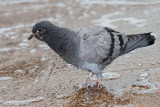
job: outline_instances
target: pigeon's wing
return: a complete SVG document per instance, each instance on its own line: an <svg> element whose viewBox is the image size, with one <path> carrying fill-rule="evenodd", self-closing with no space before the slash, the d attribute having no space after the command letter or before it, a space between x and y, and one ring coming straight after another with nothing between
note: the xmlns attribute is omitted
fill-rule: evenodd
<svg viewBox="0 0 160 107"><path fill-rule="evenodd" d="M98 26L95 26L91 27L87 27L82 29L82 28L76 31L78 36L80 37L80 41L79 54L80 59L85 62L92 63L101 64L105 64L110 63L112 59L116 58L119 54L121 50L124 46L124 45L127 41L127 37L123 34L106 27Z"/></svg>

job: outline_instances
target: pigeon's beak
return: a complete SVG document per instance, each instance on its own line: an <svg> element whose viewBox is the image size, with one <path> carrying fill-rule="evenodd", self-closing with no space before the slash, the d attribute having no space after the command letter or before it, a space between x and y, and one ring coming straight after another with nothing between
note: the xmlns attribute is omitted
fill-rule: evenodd
<svg viewBox="0 0 160 107"><path fill-rule="evenodd" d="M36 33L31 34L28 38L28 40L31 40L35 35L36 37Z"/></svg>

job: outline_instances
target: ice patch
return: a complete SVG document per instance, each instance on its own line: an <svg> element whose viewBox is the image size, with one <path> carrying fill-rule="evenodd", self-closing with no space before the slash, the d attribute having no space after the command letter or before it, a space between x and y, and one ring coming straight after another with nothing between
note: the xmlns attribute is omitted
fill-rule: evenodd
<svg viewBox="0 0 160 107"><path fill-rule="evenodd" d="M8 105L21 106L29 104L34 102L38 102L44 100L44 98L42 97L38 97L34 98L26 100L12 100L4 102L3 105Z"/></svg>
<svg viewBox="0 0 160 107"><path fill-rule="evenodd" d="M12 80L14 78L10 77L0 77L0 80L3 81L8 80Z"/></svg>

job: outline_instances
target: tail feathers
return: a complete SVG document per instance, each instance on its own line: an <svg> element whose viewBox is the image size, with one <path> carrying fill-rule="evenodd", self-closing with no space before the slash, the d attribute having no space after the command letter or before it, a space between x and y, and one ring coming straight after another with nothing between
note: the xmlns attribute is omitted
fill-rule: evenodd
<svg viewBox="0 0 160 107"><path fill-rule="evenodd" d="M121 51L120 55L127 53L137 48L145 47L150 45L154 44L155 40L156 40L155 36L150 33L145 33L141 34L131 35L127 35L128 37L128 41L125 46L125 48Z"/></svg>

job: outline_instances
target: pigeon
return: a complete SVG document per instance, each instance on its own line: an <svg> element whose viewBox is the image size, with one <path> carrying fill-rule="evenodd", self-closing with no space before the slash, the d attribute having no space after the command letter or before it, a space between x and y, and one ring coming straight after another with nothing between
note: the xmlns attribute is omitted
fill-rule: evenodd
<svg viewBox="0 0 160 107"><path fill-rule="evenodd" d="M44 42L54 51L65 61L68 63L73 65L80 69L85 70L90 72L86 82L90 81L91 76L96 75L97 79L96 85L97 89L99 89L99 85L102 78L102 72L105 67L110 64L118 57L138 48L145 47L151 45L155 43L155 37L151 32L147 33L136 34L126 35L123 33L114 30L110 28L98 25L74 29L71 29L59 27L46 20L45 21L41 21L35 24L32 29L32 33L29 37L28 40L32 39L33 37L39 40Z"/></svg>

